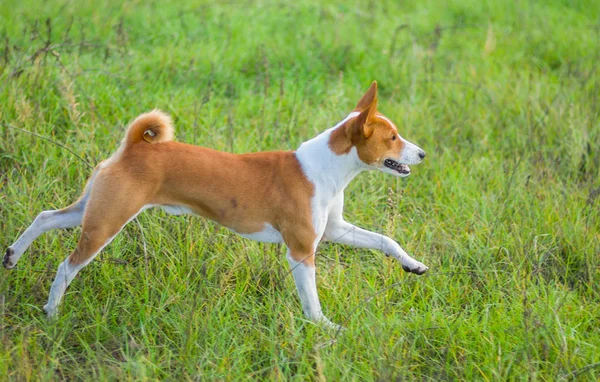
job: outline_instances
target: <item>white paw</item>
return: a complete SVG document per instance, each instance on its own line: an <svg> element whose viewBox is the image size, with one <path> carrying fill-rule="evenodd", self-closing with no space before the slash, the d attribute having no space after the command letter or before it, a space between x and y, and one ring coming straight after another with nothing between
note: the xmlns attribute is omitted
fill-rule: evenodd
<svg viewBox="0 0 600 382"><path fill-rule="evenodd" d="M323 328L336 332L346 330L346 328L340 325L336 324L332 322L323 315L322 315L317 319L315 321L316 323Z"/></svg>
<svg viewBox="0 0 600 382"><path fill-rule="evenodd" d="M56 307L53 307L47 304L45 306L44 304L43 310L44 310L46 314L48 319L53 319L55 316L56 318L56 311L57 313Z"/></svg>

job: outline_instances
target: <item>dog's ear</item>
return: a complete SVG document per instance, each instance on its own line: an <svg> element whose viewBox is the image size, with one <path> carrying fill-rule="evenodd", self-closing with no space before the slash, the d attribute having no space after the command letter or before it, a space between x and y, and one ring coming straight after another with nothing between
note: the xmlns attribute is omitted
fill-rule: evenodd
<svg viewBox="0 0 600 382"><path fill-rule="evenodd" d="M354 111L358 111L361 112L366 109L372 104L376 107L377 101L377 82L373 81L366 93L362 96L355 108Z"/></svg>
<svg viewBox="0 0 600 382"><path fill-rule="evenodd" d="M375 119L375 115L377 106L377 82L374 80L370 87L357 104L355 111L359 111L359 114L356 118L355 125L358 130L360 130L365 138L370 137L373 132L373 127L371 123Z"/></svg>

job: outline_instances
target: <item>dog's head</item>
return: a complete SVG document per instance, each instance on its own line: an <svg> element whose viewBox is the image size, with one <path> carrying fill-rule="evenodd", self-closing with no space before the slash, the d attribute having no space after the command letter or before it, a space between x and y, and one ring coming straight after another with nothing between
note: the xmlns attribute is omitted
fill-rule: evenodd
<svg viewBox="0 0 600 382"><path fill-rule="evenodd" d="M425 152L417 146L401 137L395 124L388 118L377 111L377 83L373 82L368 90L359 101L350 118L332 132L329 142L329 146L333 152L339 155L348 154L354 147L359 158L367 167L400 177L410 176L410 169L408 165L420 163L425 156Z"/></svg>

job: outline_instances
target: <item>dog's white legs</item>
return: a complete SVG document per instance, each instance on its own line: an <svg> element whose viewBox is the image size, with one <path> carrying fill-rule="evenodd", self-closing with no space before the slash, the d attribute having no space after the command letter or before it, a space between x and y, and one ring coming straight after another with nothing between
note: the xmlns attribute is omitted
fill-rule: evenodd
<svg viewBox="0 0 600 382"><path fill-rule="evenodd" d="M116 234L109 238L102 244L97 246L94 239L84 232L76 250L59 265L55 278L51 287L47 304L43 308L48 317L53 317L60 302L67 288L80 270L93 261L94 258L100 253L102 249L112 241ZM74 263L72 260L76 254L81 254L84 251L86 259L79 263Z"/></svg>
<svg viewBox="0 0 600 382"><path fill-rule="evenodd" d="M84 198L71 206L61 210L44 211L40 213L34 221L17 240L14 244L7 249L3 262L4 267L9 269L14 267L22 255L35 239L44 233L50 230L60 228L70 228L81 224L85 207L85 198Z"/></svg>
<svg viewBox="0 0 600 382"><path fill-rule="evenodd" d="M54 280L50 290L48 302L43 308L48 317L53 317L60 302L67 288L79 271L92 262L95 257L100 253L103 248L111 242L116 235L114 235L107 240L95 251L88 254L85 260L81 263L74 263L70 260L73 258L73 254L65 259L59 266ZM81 252L89 248L94 248L94 244L90 245L90 240L86 233L84 233L79 245L74 253Z"/></svg>
<svg viewBox="0 0 600 382"><path fill-rule="evenodd" d="M65 208L58 210L54 210L44 211L39 214L34 221L16 241L12 246L8 247L2 262L3 266L8 269L14 268L19 259L35 239L44 233L50 230L60 228L69 228L81 225L85 208L89 198L91 189L98 170L95 169L86 186L82 195L76 202Z"/></svg>
<svg viewBox="0 0 600 382"><path fill-rule="evenodd" d="M124 225L111 237L105 238L105 235L94 229L86 230L85 224L77 249L59 265L56 276L51 287L47 304L43 308L48 317L53 317L56 313L57 308L67 288L78 273L82 269L94 260L106 245L107 246L122 229ZM125 224L134 219L144 208L129 218Z"/></svg>
<svg viewBox="0 0 600 382"><path fill-rule="evenodd" d="M333 329L338 329L339 326L331 322L323 313L317 292L316 281L316 271L314 265L308 265L304 262L298 262L293 259L289 250L288 249L287 257L295 282L305 316L310 320L317 323Z"/></svg>
<svg viewBox="0 0 600 382"><path fill-rule="evenodd" d="M361 248L368 248L380 250L387 254L392 256L401 262L402 267L405 271L414 273L420 275L424 273L428 270L427 266L409 256L400 246L400 245L390 238L386 236L359 228L343 220L330 220L326 228L324 236L326 240L338 243L355 246Z"/></svg>
<svg viewBox="0 0 600 382"><path fill-rule="evenodd" d="M93 256L88 262L77 265L71 265L68 258L59 265L57 273L50 290L48 302L43 308L48 317L52 317L56 314L56 310L67 288L79 271L93 259Z"/></svg>
<svg viewBox="0 0 600 382"><path fill-rule="evenodd" d="M142 208L139 212L131 216L126 223L116 230L112 236L106 237L106 230L110 231L111 227L104 222L100 222L102 229L98 229L98 226L88 222L88 227L84 224L83 232L77 247L73 253L59 265L57 273L50 290L48 302L43 308L48 317L53 317L56 313L57 308L67 288L78 273L82 269L94 260L104 247L108 245L127 223L134 219L144 208Z"/></svg>

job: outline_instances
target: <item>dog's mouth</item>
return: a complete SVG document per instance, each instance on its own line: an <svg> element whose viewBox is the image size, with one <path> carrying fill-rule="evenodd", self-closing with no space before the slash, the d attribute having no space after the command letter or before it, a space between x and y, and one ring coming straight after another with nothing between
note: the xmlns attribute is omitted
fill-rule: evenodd
<svg viewBox="0 0 600 382"><path fill-rule="evenodd" d="M385 159L384 162L384 166L393 170L397 172L402 175L408 175L410 174L410 170L409 166L404 164L400 164L400 163L391 159Z"/></svg>

